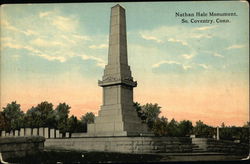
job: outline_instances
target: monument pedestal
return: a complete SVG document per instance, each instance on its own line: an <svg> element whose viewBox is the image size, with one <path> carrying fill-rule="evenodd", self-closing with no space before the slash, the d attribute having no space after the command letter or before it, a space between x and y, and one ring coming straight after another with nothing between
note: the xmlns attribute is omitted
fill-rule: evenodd
<svg viewBox="0 0 250 164"><path fill-rule="evenodd" d="M95 124L88 124L88 135L93 136L138 136L142 135L151 134L152 133L148 133L148 129L147 125L142 123L135 110L132 105L127 105L127 106L119 104L115 104L117 105L110 105L102 106L98 116L95 120Z"/></svg>

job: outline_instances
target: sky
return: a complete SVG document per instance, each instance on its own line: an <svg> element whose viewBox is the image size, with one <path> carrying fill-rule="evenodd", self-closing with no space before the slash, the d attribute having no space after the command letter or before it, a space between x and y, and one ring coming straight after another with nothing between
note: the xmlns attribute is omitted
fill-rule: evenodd
<svg viewBox="0 0 250 164"><path fill-rule="evenodd" d="M138 86L134 89L134 100L141 104L156 103L161 107L161 116L166 116L170 121L173 117L176 121L184 120L191 120L194 125L196 121L201 120L208 125L220 126L223 121L226 125L234 125L241 126L249 120L249 18L249 8L247 2L184 2L180 3L172 2L135 2L131 3L118 3L126 9L128 53L128 59L134 79L138 82ZM96 82L102 78L104 67L107 63L110 14L111 9L116 3L71 3L66 4L13 4L1 6L1 109L11 102L16 100L21 106L22 110L26 111L44 100L53 103L55 108L60 102L67 102L71 107L71 113L79 117L87 112L92 112L97 114L102 104L102 89ZM176 12L184 13L209 12L231 13L236 12L237 16L197 17L176 17ZM193 19L197 20L206 19L213 19L215 23L181 23L181 19ZM230 23L216 23L216 18L223 19L228 19Z"/></svg>

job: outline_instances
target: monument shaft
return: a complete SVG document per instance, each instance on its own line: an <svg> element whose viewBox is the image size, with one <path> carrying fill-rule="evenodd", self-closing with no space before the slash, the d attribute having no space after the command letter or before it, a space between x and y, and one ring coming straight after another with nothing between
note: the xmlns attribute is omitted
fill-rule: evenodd
<svg viewBox="0 0 250 164"><path fill-rule="evenodd" d="M138 135L147 131L147 128L145 124L142 124L140 119L137 115L136 111L133 106L133 87L137 87L137 82L133 81L130 68L128 64L127 51L126 24L125 11L126 10L119 5L117 5L111 8L109 44L108 59L108 63L105 67L104 74L101 81L98 81L99 86L103 87L103 103L94 124L88 124L88 134L95 136L127 136Z"/></svg>
<svg viewBox="0 0 250 164"><path fill-rule="evenodd" d="M109 48L109 57L108 64L110 65L123 64L127 65L128 64L127 59L127 48L126 29L126 24L125 11L122 7L116 6L114 6L111 11L110 29Z"/></svg>

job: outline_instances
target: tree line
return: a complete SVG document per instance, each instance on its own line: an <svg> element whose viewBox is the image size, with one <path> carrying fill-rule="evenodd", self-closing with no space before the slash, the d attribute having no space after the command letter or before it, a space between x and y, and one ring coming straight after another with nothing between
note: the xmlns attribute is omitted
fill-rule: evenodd
<svg viewBox="0 0 250 164"><path fill-rule="evenodd" d="M151 131L153 131L156 136L180 137L187 137L193 134L197 137L204 138L214 138L216 135L216 127L211 126L206 124L200 120L196 122L194 126L190 120L175 121L177 120L171 118L170 122L166 117L162 116L159 116L161 112L160 109L162 108L157 104L148 103L144 105L141 105L137 102L133 104L135 108L139 117L140 117L143 122L147 123L148 126ZM220 139L227 140L237 140L244 143L249 143L249 132L250 122L247 122L246 124L241 127L231 126L226 126L223 122L221 125L219 130L220 138Z"/></svg>
<svg viewBox="0 0 250 164"><path fill-rule="evenodd" d="M36 106L31 108L25 113L21 110L21 106L14 101L6 105L0 113L0 130L8 131L23 128L25 127L30 128L46 127L59 129L61 133L70 132L87 132L87 123L94 123L95 116L92 112L88 112L80 117L80 119L73 115L69 116L70 111L71 107L65 103L60 103L53 109L53 104L46 101L42 102ZM200 120L193 125L191 121L189 120L176 121L175 119L169 120L163 116L159 116L161 112L161 108L156 102L155 104L149 103L142 105L135 101L134 106L139 118L141 118L142 122L146 123L150 130L157 136L180 137L185 137L189 136L193 134L197 137L213 138L216 134L216 127L210 126L204 123ZM249 121L244 126L240 127L232 126L226 126L223 122L220 129L220 138L227 140L237 140L248 143L249 141Z"/></svg>
<svg viewBox="0 0 250 164"><path fill-rule="evenodd" d="M68 104L64 103L60 103L53 109L53 104L46 101L42 102L36 106L29 108L25 114L21 109L21 106L14 101L10 103L5 107L3 107L3 111L0 112L0 130L11 131L9 130L14 130L22 128L33 128L46 127L59 129L61 133L69 132L73 133L74 132L87 132L87 123L93 123L95 116L92 112L87 113L80 118L80 121L76 116L72 115L69 118L69 113L71 108Z"/></svg>

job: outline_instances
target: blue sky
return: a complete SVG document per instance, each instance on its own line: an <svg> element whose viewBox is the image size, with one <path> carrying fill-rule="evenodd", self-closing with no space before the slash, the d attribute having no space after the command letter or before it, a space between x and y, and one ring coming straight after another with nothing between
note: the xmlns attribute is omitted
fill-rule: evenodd
<svg viewBox="0 0 250 164"><path fill-rule="evenodd" d="M139 94L134 97L143 103L151 99L142 98L144 90L159 92L152 101L163 103L162 97L169 96L156 90L158 85L167 89L184 87L192 89L201 87L216 91L215 87L227 86L223 93L230 89L230 85L248 89L249 57L249 41L248 6L246 2L185 2L181 3L169 2L145 3L120 3L126 10L128 49L129 62L131 66L134 77L138 82L140 88L136 89ZM49 90L55 88L56 84L64 83L66 87L77 85L83 85L86 89L97 87L97 80L101 78L104 66L107 62L110 9L116 3L86 3L80 4L75 3L71 4L34 4L2 5L1 10L1 52L2 106L13 99L28 106L49 97L38 95L34 98L34 102L25 101L20 97L28 96L35 97L31 94L17 94L20 89L26 90L30 86L43 88L40 92L47 91L42 94L50 94ZM180 23L182 18L175 17L176 12L212 12L236 12L238 16L234 17L218 17L230 19L230 23L198 24L191 23L187 24ZM248 92L240 92L244 97L244 105L248 96ZM89 110L98 111L94 108L78 109L73 110L81 110L85 112ZM245 106L239 109L245 114L249 107ZM191 95L192 91L188 91L182 94ZM164 102L162 106L170 106ZM198 16L194 19L203 19ZM70 103L70 99L64 98ZM80 100L76 104L81 104ZM245 116L241 120L246 120ZM204 17L209 19L212 17Z"/></svg>

